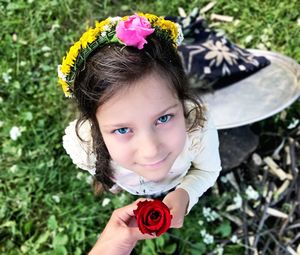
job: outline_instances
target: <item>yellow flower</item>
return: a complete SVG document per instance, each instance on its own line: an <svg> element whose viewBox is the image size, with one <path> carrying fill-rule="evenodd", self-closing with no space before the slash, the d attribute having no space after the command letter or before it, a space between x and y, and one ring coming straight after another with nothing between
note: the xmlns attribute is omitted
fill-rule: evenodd
<svg viewBox="0 0 300 255"><path fill-rule="evenodd" d="M68 53L64 58L62 62L62 65L61 70L63 74L67 75L70 73L71 67L73 67L77 57L81 48L81 43L82 42L78 41L71 47Z"/></svg>
<svg viewBox="0 0 300 255"><path fill-rule="evenodd" d="M157 20L156 25L162 29L168 30L170 33L171 38L173 42L176 42L176 39L178 35L178 31L177 27L172 21L166 20L162 18L161 18Z"/></svg>
<svg viewBox="0 0 300 255"><path fill-rule="evenodd" d="M66 97L70 97L71 95L70 91L69 90L69 85L64 81L60 78L59 77L58 81L61 86Z"/></svg>
<svg viewBox="0 0 300 255"><path fill-rule="evenodd" d="M99 33L104 31L106 26L108 26L110 23L111 18L110 17L100 22L96 21L95 26L95 27L98 31Z"/></svg>
<svg viewBox="0 0 300 255"><path fill-rule="evenodd" d="M120 19L123 21L127 20L129 17L130 16L124 16Z"/></svg>
<svg viewBox="0 0 300 255"><path fill-rule="evenodd" d="M71 66L70 68L69 62L65 56L62 61L61 70L62 73L66 75L69 74L70 70Z"/></svg>
<svg viewBox="0 0 300 255"><path fill-rule="evenodd" d="M138 14L141 16L143 16L147 18L152 25L152 27L159 27L159 28L164 30L168 30L170 34L170 36L173 42L176 43L177 38L178 34L178 29L176 25L172 21L166 20L162 17L159 17L155 15L147 13L146 14L140 13Z"/></svg>
<svg viewBox="0 0 300 255"><path fill-rule="evenodd" d="M96 30L92 28L91 28L85 32L81 37L79 41L81 42L82 46L82 48L86 48L88 44L89 44L96 40L96 36L97 36L99 32Z"/></svg>
<svg viewBox="0 0 300 255"><path fill-rule="evenodd" d="M140 16L143 16L147 18L151 24L154 23L158 18L159 20L158 16L151 14L145 13L147 14L139 13Z"/></svg>

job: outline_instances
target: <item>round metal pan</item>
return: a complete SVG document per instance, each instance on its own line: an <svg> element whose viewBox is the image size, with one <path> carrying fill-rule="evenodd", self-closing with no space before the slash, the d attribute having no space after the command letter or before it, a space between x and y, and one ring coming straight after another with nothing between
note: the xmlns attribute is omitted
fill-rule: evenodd
<svg viewBox="0 0 300 255"><path fill-rule="evenodd" d="M204 103L207 104L217 129L225 129L238 127L259 121L269 117L281 111L293 103L300 95L300 65L294 60L281 54L273 52L260 50L248 50L255 55L264 56L270 60L271 64L246 78L233 84L211 92L199 95Z"/></svg>

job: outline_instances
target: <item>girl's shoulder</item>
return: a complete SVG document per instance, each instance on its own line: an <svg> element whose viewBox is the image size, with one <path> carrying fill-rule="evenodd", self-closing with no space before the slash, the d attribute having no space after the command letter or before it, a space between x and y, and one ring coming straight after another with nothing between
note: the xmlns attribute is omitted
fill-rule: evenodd
<svg viewBox="0 0 300 255"><path fill-rule="evenodd" d="M89 121L81 122L79 125L78 132L78 136L76 132L76 127L77 119L69 123L69 124L65 130L65 134L63 137L63 146L69 156L72 160L72 162L80 168L88 171L93 175L95 171L95 166L96 158L93 152L91 131L91 127Z"/></svg>
<svg viewBox="0 0 300 255"><path fill-rule="evenodd" d="M209 113L209 109L204 105L201 106L203 107L202 114L202 118L200 124L189 130L187 130L188 148L189 151L193 153L194 152L198 154L202 149L203 148L207 146L211 141L215 140L216 134L217 136L217 131L210 114ZM194 118L195 120L195 113L192 111L189 117L190 118L192 118L188 121L193 121ZM193 107L198 107L194 105L189 105L190 109L193 109Z"/></svg>

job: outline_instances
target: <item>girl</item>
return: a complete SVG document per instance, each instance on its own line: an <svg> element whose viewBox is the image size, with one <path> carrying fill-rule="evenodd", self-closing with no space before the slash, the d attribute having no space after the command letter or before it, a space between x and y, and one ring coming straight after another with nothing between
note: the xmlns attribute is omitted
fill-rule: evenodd
<svg viewBox="0 0 300 255"><path fill-rule="evenodd" d="M63 140L63 146L76 165L92 174L105 190L116 192L121 189L140 196L164 196L163 201L170 209L172 216L171 227L181 227L185 216L197 202L200 196L215 183L221 169L218 148L218 139L217 132L204 109L189 89L188 82L176 49L182 38L180 27L175 23L150 14L136 14L129 17L106 19L84 33L78 42L74 44L58 69L59 80L66 95L75 97L81 114L79 119L74 121L66 128Z"/></svg>

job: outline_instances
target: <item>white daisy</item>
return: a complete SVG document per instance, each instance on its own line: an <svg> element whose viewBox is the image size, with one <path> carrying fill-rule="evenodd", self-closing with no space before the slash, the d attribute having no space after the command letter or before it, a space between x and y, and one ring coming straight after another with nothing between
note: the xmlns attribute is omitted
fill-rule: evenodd
<svg viewBox="0 0 300 255"><path fill-rule="evenodd" d="M19 127L15 126L13 126L10 131L10 138L15 141L16 140L21 136L21 131Z"/></svg>

